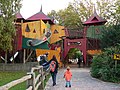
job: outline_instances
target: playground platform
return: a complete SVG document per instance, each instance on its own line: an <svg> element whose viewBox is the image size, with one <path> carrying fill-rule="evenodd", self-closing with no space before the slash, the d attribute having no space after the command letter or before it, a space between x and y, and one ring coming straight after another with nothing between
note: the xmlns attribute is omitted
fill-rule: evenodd
<svg viewBox="0 0 120 90"><path fill-rule="evenodd" d="M88 68L71 68L71 71L73 75L71 82L72 86L71 88L66 88L65 85L65 78L64 80L63 75L66 69L62 68L63 69L60 69L57 75L57 84L56 86L52 86L52 78L50 78L46 85L45 90L120 90L120 84L113 83L107 82L102 81L94 78L90 76L90 69Z"/></svg>

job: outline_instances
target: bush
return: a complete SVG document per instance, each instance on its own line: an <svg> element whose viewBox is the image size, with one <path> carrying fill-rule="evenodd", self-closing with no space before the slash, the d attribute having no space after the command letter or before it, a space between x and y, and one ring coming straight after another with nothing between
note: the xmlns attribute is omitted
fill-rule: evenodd
<svg viewBox="0 0 120 90"><path fill-rule="evenodd" d="M93 61L91 65L91 76L96 77L94 78L98 78L105 81L116 82L120 82L120 65L119 60L117 65L115 69L115 60L113 60L113 52L114 54L116 50L113 48L110 49L109 47L108 49L104 49L106 50L102 53L103 54L97 55L93 58Z"/></svg>

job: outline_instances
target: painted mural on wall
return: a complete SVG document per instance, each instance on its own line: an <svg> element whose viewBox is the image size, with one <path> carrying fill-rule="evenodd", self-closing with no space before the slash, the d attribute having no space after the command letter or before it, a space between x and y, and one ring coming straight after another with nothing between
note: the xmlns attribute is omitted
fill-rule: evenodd
<svg viewBox="0 0 120 90"><path fill-rule="evenodd" d="M52 35L50 39L50 42L51 44L57 42L61 40L61 38L59 37L65 36L65 29L64 31L65 27L64 26L56 25L51 25L51 29Z"/></svg>
<svg viewBox="0 0 120 90"><path fill-rule="evenodd" d="M51 33L50 26L48 22L45 24L41 19L40 21L36 21L24 23L22 24L22 28L23 42L22 47L25 48L32 48L30 47L34 48L32 47L37 48L39 48L42 49L40 48L42 44L45 44L42 46L45 46L46 43L47 45L46 41L50 39L51 35ZM46 47L47 50L49 48L47 47ZM45 47L43 48L44 49L46 48Z"/></svg>

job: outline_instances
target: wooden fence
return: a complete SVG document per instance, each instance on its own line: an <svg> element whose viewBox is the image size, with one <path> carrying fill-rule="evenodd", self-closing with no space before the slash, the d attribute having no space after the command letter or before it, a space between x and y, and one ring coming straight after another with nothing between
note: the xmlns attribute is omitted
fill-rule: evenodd
<svg viewBox="0 0 120 90"><path fill-rule="evenodd" d="M43 72L43 67L41 66L36 66L38 67L33 67L30 72L27 73L27 75L19 79L13 81L7 84L0 87L0 90L8 90L12 87L16 85L26 81L27 83L27 85L26 90L44 90L44 83L45 77L50 73L47 73Z"/></svg>

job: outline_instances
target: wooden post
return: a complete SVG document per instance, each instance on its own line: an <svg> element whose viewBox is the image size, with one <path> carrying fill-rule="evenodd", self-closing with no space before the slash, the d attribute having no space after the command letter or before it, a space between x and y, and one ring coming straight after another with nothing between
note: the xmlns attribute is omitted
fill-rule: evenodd
<svg viewBox="0 0 120 90"><path fill-rule="evenodd" d="M32 78L28 80L27 81L27 88L31 86L32 86L32 90L35 90L35 73L33 72L31 72L26 74L31 75L32 75Z"/></svg>
<svg viewBox="0 0 120 90"><path fill-rule="evenodd" d="M43 67L41 67L41 86L40 90L44 90L44 78Z"/></svg>
<svg viewBox="0 0 120 90"><path fill-rule="evenodd" d="M117 60L115 60L115 73L117 70Z"/></svg>
<svg viewBox="0 0 120 90"><path fill-rule="evenodd" d="M32 73L33 79L33 84L32 82L33 90L35 90L35 73Z"/></svg>
<svg viewBox="0 0 120 90"><path fill-rule="evenodd" d="M32 87L32 80L33 76L32 78L27 80L27 87L28 89L31 85ZM32 75L32 73L30 72L28 73L26 74L28 75Z"/></svg>
<svg viewBox="0 0 120 90"><path fill-rule="evenodd" d="M24 61L27 62L31 56L33 52L34 51L30 51L30 54L28 55L26 60Z"/></svg>
<svg viewBox="0 0 120 90"><path fill-rule="evenodd" d="M23 59L23 63L25 63L25 62L26 50L24 49Z"/></svg>
<svg viewBox="0 0 120 90"><path fill-rule="evenodd" d="M7 50L5 53L5 64L7 64Z"/></svg>

